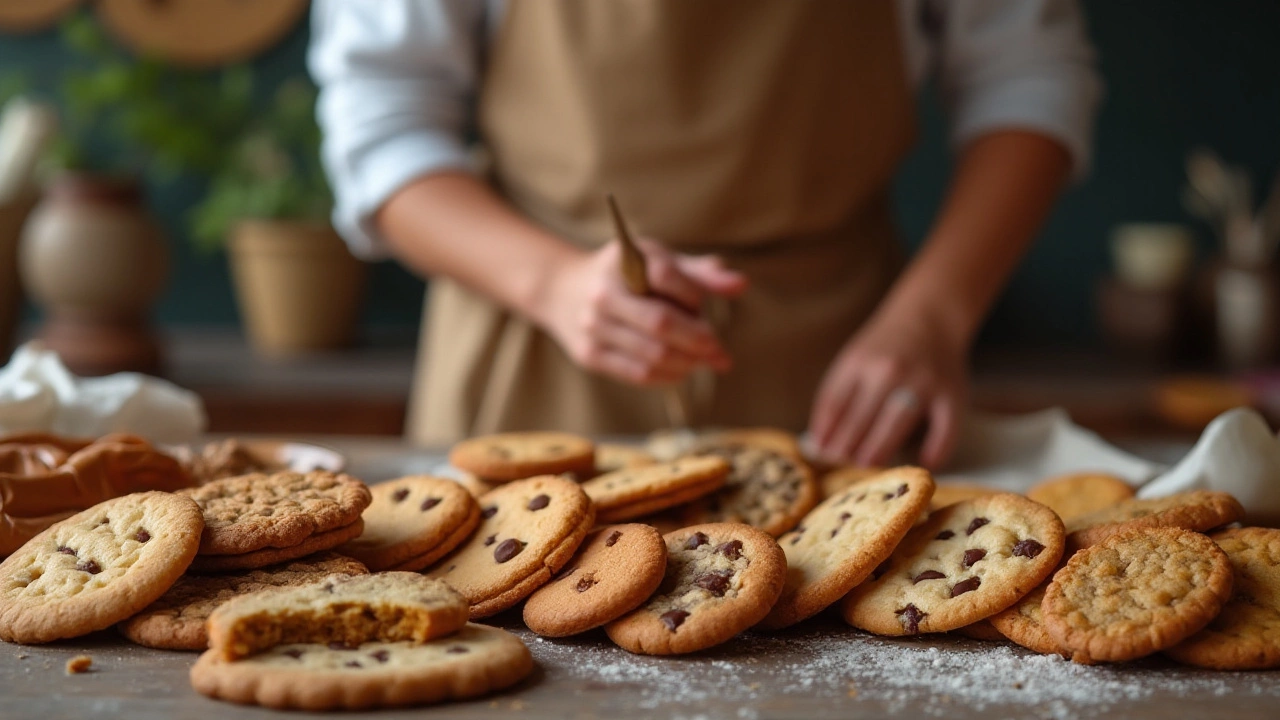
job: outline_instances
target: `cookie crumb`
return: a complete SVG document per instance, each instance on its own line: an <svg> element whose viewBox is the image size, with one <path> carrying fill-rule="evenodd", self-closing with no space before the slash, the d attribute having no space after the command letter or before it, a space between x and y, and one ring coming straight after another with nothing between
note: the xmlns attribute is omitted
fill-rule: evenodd
<svg viewBox="0 0 1280 720"><path fill-rule="evenodd" d="M17 659L21 660L26 659L30 656L29 655L24 653L17 655Z"/></svg>
<svg viewBox="0 0 1280 720"><path fill-rule="evenodd" d="M92 662L92 657L85 655L79 655L68 660L65 667L65 671L67 675L78 674L89 672Z"/></svg>

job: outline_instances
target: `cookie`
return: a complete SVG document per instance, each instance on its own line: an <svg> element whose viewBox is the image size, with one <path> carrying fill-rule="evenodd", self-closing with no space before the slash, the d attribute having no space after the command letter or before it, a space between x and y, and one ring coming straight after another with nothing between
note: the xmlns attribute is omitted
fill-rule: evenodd
<svg viewBox="0 0 1280 720"><path fill-rule="evenodd" d="M479 499L482 521L472 537L433 569L430 574L446 581L469 601L471 619L486 617L512 606L544 584L569 561L594 523L595 511L590 499L575 482L556 476L541 476L512 482L498 488Z"/></svg>
<svg viewBox="0 0 1280 720"><path fill-rule="evenodd" d="M132 642L149 647L174 650L205 650L208 646L206 621L211 613L224 602L241 595L276 587L293 587L309 584L335 574L367 574L368 570L358 561L331 553L322 553L312 557L264 569L215 576L183 575L162 596L139 613L118 625L120 632Z"/></svg>
<svg viewBox="0 0 1280 720"><path fill-rule="evenodd" d="M1039 585L1055 568L1064 549L1064 531L1060 519L1046 507L1017 495L1005 493L956 503L933 513L924 524L912 529L884 565L873 574L874 579L855 588L841 605L845 620L856 627L881 635L911 635L954 630L988 617L1008 607Z"/></svg>
<svg viewBox="0 0 1280 720"><path fill-rule="evenodd" d="M716 448L733 449L745 446L761 448L785 455L796 460L803 461L804 457L799 441L794 434L778 428L756 427L754 428L738 428L709 432L701 436L695 443L695 450Z"/></svg>
<svg viewBox="0 0 1280 720"><path fill-rule="evenodd" d="M920 468L902 467L886 471L849 486L844 492L823 502L807 515L796 529L782 536L778 541L786 556L788 568L786 585L781 597L760 626L770 629L782 628L808 618L834 603L867 578L872 571L889 557L930 501L935 484L928 472Z"/></svg>
<svg viewBox="0 0 1280 720"><path fill-rule="evenodd" d="M480 520L479 506L469 492L460 484L452 480L427 476L410 476L378 484L371 488L372 502L362 515L364 530L359 537L340 546L337 551L361 561L373 571L392 569L419 570L434 563L470 536Z"/></svg>
<svg viewBox="0 0 1280 720"><path fill-rule="evenodd" d="M528 675L534 666L530 652L517 637L498 628L469 624L454 635L419 644L410 642L374 642L351 648L311 644L282 645L241 661L227 662L211 649L202 655L190 671L193 689L209 697L244 704L255 704L273 708L316 711L351 710L418 705L476 697L513 685Z"/></svg>
<svg viewBox="0 0 1280 720"><path fill-rule="evenodd" d="M1009 608L989 618L990 625L1003 636L1021 646L1041 654L1054 654L1070 656L1048 633L1044 627L1041 610L1042 603L1048 583L1046 581Z"/></svg>
<svg viewBox="0 0 1280 720"><path fill-rule="evenodd" d="M607 523L631 519L690 501L713 492L724 485L730 471L730 464L720 456L686 457L686 458L608 473L583 483L581 488L595 504L598 522Z"/></svg>
<svg viewBox="0 0 1280 720"><path fill-rule="evenodd" d="M610 639L627 651L640 654L661 655L690 653L723 643L763 619L782 592L786 575L786 558L774 539L760 530L737 523L712 523L685 528L664 536L668 557L664 579L657 593L637 609L604 626Z"/></svg>
<svg viewBox="0 0 1280 720"><path fill-rule="evenodd" d="M875 467L850 466L841 466L823 474L819 481L821 498L825 499L837 495L853 484L874 476L882 472L885 468Z"/></svg>
<svg viewBox="0 0 1280 720"><path fill-rule="evenodd" d="M1069 550L1074 551L1092 546L1112 535L1131 529L1146 527L1174 527L1197 531L1206 531L1235 521L1243 517L1244 511L1239 502L1228 493L1198 490L1154 499L1132 499L1076 518L1067 524Z"/></svg>
<svg viewBox="0 0 1280 720"><path fill-rule="evenodd" d="M657 459L643 448L613 443L602 443L595 446L595 471L597 475L624 469L638 468L656 463Z"/></svg>
<svg viewBox="0 0 1280 720"><path fill-rule="evenodd" d="M268 548L248 553L233 555L197 555L190 565L190 571L194 573L218 573L268 567L332 549L359 536L363 530L363 520L358 520L350 525L311 536L299 544L283 548Z"/></svg>
<svg viewBox="0 0 1280 720"><path fill-rule="evenodd" d="M999 494L1000 490L976 484L951 482L938 482L935 488L929 507L930 512L955 503L976 498Z"/></svg>
<svg viewBox="0 0 1280 720"><path fill-rule="evenodd" d="M106 628L137 613L162 595L184 572L197 552L203 521L199 507L188 498L154 490L109 500L49 527L0 564L0 639L12 642L39 643L75 637Z"/></svg>
<svg viewBox="0 0 1280 720"><path fill-rule="evenodd" d="M524 432L488 435L467 440L454 446L449 455L450 464L462 470L471 473L484 482L501 483L540 475L571 474L589 475L595 467L595 452L593 444L589 440L572 434L556 432Z"/></svg>
<svg viewBox="0 0 1280 720"><path fill-rule="evenodd" d="M371 500L370 492L363 482L347 475L321 471L304 473L288 472L245 475L214 481L199 487L180 491L195 500L204 512L205 530L200 543L200 555L235 555L271 548L284 548L298 545L311 536L349 526L358 519Z"/></svg>
<svg viewBox="0 0 1280 720"><path fill-rule="evenodd" d="M664 577L667 560L666 545L661 535L652 527L640 524L609 525L593 531L577 554L556 578L533 593L525 603L523 614L525 625L541 636L560 637L578 634L612 621L636 608L657 590Z"/></svg>
<svg viewBox="0 0 1280 720"><path fill-rule="evenodd" d="M1134 490L1121 478L1107 473L1077 473L1048 478L1027 491L1026 496L1051 508L1067 523L1079 517L1113 506L1134 496Z"/></svg>
<svg viewBox="0 0 1280 720"><path fill-rule="evenodd" d="M1248 527L1223 531L1210 536L1226 554L1232 566L1234 578L1233 594L1216 617L1202 630L1181 643L1166 650L1165 654L1182 663L1221 670L1256 670L1280 667L1280 529Z"/></svg>
<svg viewBox="0 0 1280 720"><path fill-rule="evenodd" d="M1208 536L1175 527L1140 527L1117 533L1072 556L1047 587L1042 605L1043 624L1051 637L1079 663L1124 661L1142 657L1173 646L1205 627L1218 613L1232 592L1232 569L1228 557Z"/></svg>
<svg viewBox="0 0 1280 720"><path fill-rule="evenodd" d="M737 522L749 524L777 537L794 527L818 502L817 485L806 465L801 461L764 448L743 445L730 448L713 448L702 452L706 455L722 457L731 464L731 470L723 488L689 504L681 516L685 525L720 522Z"/></svg>
<svg viewBox="0 0 1280 720"><path fill-rule="evenodd" d="M445 582L409 572L393 572L370 575L333 575L305 586L269 589L237 597L218 607L210 616L207 625L210 650L226 661L238 660L282 644L309 643L327 644L334 643L354 647L369 642L424 642L453 633L467 624L467 602Z"/></svg>

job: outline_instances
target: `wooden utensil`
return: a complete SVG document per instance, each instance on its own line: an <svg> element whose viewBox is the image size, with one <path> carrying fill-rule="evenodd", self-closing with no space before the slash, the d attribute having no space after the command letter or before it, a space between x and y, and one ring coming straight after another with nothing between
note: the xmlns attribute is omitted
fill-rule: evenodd
<svg viewBox="0 0 1280 720"><path fill-rule="evenodd" d="M647 278L647 269L645 257L639 249L630 233L613 193L607 193L606 198L615 231L621 247L620 269L625 283L629 291L636 295L645 296L653 294ZM688 428L690 424L690 412L686 398L678 386L663 387L666 414L670 425L675 428Z"/></svg>

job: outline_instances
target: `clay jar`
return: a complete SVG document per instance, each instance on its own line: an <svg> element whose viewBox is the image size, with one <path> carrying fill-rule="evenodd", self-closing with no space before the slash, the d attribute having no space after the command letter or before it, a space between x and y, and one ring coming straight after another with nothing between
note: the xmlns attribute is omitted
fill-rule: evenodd
<svg viewBox="0 0 1280 720"><path fill-rule="evenodd" d="M44 309L46 319L39 336L75 374L100 375L127 370L157 373L160 363L159 347L149 323L149 310L162 290L168 271L168 249L160 231L143 204L141 188L135 179L66 173L52 182L26 225L21 242L19 262L21 274L30 298Z"/></svg>

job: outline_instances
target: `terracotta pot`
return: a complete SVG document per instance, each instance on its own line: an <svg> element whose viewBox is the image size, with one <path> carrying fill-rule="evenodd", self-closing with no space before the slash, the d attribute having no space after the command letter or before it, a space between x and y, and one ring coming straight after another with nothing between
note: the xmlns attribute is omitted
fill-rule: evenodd
<svg viewBox="0 0 1280 720"><path fill-rule="evenodd" d="M255 350L269 356L285 356L338 348L350 344L354 336L367 274L366 265L353 257L337 233L327 224L284 221L246 220L237 225L230 240L229 253L241 314L247 329L250 342Z"/></svg>
<svg viewBox="0 0 1280 720"><path fill-rule="evenodd" d="M39 197L33 193L0 204L0 366L8 356L12 349L13 334L17 325L22 306L22 295L18 269L18 249L21 229Z"/></svg>
<svg viewBox="0 0 1280 720"><path fill-rule="evenodd" d="M46 320L39 335L73 372L84 375L97 375L123 371L157 372L160 364L159 346L149 324L149 311L162 290L168 273L168 249L159 228L143 204L141 188L135 179L66 173L51 183L26 225L20 247L20 271L30 299L45 309Z"/></svg>

